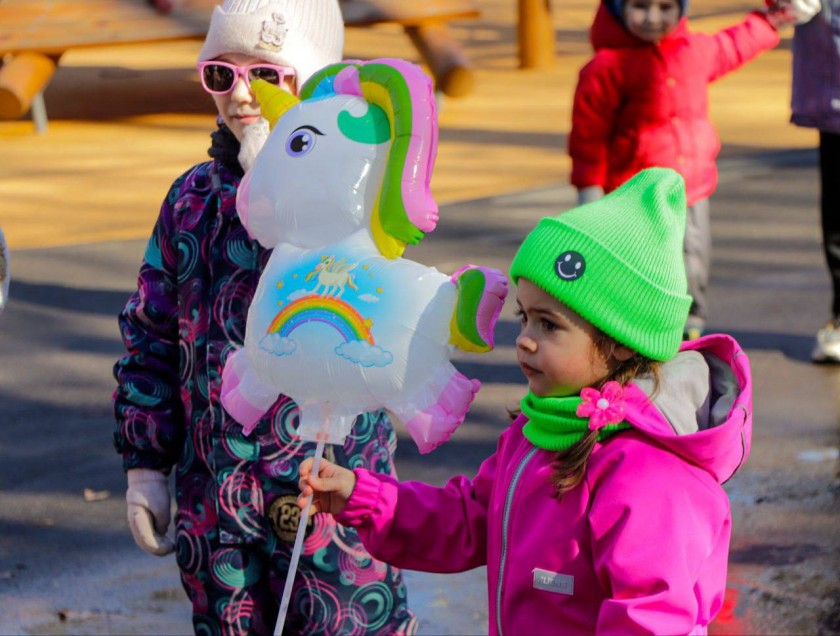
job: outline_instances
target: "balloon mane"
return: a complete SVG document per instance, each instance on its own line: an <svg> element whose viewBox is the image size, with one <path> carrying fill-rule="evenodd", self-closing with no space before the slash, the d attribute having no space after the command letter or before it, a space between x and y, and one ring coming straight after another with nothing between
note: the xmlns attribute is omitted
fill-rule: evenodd
<svg viewBox="0 0 840 636"><path fill-rule="evenodd" d="M434 229L438 220L438 207L431 194L430 181L437 150L437 135L432 133L436 123L434 100L429 98L430 86L406 79L415 75L401 72L411 64L398 59L371 63L343 62L326 67L311 77L301 89L300 100L319 99L336 95L358 95L383 112L387 120L392 143L379 196L372 214L371 231L378 247L387 258L395 258L401 256L407 244L418 244L426 233Z"/></svg>

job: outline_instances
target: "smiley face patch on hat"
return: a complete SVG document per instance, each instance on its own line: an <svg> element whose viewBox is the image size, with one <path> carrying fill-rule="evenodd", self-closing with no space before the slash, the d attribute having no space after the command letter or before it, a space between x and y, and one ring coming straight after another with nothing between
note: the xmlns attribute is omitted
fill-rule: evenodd
<svg viewBox="0 0 840 636"><path fill-rule="evenodd" d="M578 279L583 276L586 268L586 262L583 256L578 252L570 250L562 253L557 259L555 263L555 269L558 276L565 281L573 281Z"/></svg>

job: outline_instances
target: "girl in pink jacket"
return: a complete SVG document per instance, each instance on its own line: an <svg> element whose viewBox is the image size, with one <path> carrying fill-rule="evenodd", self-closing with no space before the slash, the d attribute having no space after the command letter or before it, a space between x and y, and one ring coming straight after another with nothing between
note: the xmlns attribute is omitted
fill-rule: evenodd
<svg viewBox="0 0 840 636"><path fill-rule="evenodd" d="M592 201L611 191L644 168L656 166L673 168L685 178L688 208L685 253L689 294L694 298L684 334L689 339L702 334L708 317L707 288L711 254L708 198L715 190L718 177L715 163L721 144L708 112L708 85L779 43L778 26L795 21L794 12L783 7L749 13L742 22L712 34L691 33L685 13L687 0L602 0L589 35L595 54L580 72L574 98L568 149L572 162L571 182L579 191L579 204Z"/></svg>
<svg viewBox="0 0 840 636"><path fill-rule="evenodd" d="M731 337L715 334L681 344L682 329L691 300L688 296L681 252L686 210L683 178L669 168L647 169L602 199L540 222L524 241L511 266L521 324L516 356L530 387L521 404L521 413L500 437L496 452L482 464L475 478L455 477L441 488L323 462L316 477L310 459L301 464L301 504L314 491L314 510L332 513L341 524L354 527L373 556L399 567L434 572L456 572L487 565L490 634L703 634L723 604L731 526L730 505L722 485L743 463L749 451L752 415L750 373L747 357Z"/></svg>

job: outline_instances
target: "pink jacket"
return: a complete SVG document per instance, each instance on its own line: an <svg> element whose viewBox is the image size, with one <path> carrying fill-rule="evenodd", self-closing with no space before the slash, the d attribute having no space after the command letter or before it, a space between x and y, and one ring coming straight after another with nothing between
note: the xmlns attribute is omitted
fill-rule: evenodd
<svg viewBox="0 0 840 636"><path fill-rule="evenodd" d="M749 451L752 416L750 369L747 357L734 340L724 335L710 335L682 346L703 354L682 353L664 367L663 381L651 404L643 382L625 387L627 421L634 427L595 446L583 482L557 502L550 484L552 453L533 447L521 433L526 418L520 415L500 437L496 453L482 464L475 478L454 477L442 489L416 482L401 482L357 468L357 485L344 511L336 517L340 523L356 527L367 549L377 558L403 568L434 572L457 572L487 565L490 634L702 634L721 607L724 596L731 525L729 500L721 485L744 463Z"/></svg>
<svg viewBox="0 0 840 636"><path fill-rule="evenodd" d="M574 99L571 128L568 145L572 163L571 183L579 189L590 186L601 186L608 193L642 169L657 166L674 168L685 178L689 206L713 193L717 184L716 158L720 148L719 137L708 115L708 85L779 43L779 35L762 14L751 13L740 23L711 35L691 33L684 17L674 31L657 44L646 43L631 33L601 4L592 27L591 38L596 55L581 71Z"/></svg>

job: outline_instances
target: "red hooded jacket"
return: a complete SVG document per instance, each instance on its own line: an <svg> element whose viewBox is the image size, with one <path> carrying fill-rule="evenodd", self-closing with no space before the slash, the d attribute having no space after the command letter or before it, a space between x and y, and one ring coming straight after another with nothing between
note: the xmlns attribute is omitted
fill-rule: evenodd
<svg viewBox="0 0 840 636"><path fill-rule="evenodd" d="M750 12L742 22L710 35L689 32L687 18L682 18L675 30L656 44L643 41L632 34L601 4L589 35L596 54L581 70L574 100L569 146L572 163L571 181L578 189L599 185L608 193L643 169L656 166L674 168L685 178L688 205L711 195L717 184L716 157L721 146L718 135L708 115L708 84L741 66L762 52L778 45L779 35L762 14Z"/></svg>

